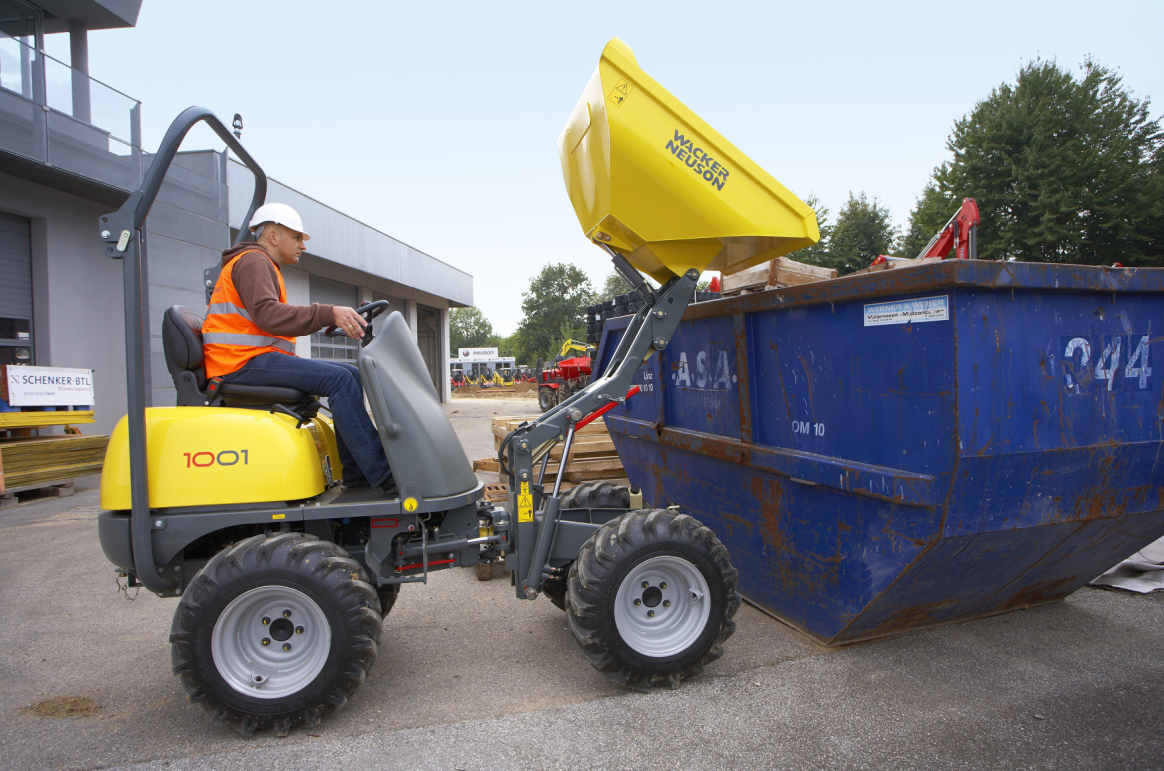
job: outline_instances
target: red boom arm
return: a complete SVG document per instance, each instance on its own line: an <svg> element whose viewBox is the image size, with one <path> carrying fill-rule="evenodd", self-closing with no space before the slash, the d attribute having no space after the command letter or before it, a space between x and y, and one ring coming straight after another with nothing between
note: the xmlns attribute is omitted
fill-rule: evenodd
<svg viewBox="0 0 1164 771"><path fill-rule="evenodd" d="M918 256L918 258L938 257L944 258L954 249L958 259L976 259L976 233L979 222L979 213L975 200L971 198L964 198L961 207L940 232L932 239Z"/></svg>

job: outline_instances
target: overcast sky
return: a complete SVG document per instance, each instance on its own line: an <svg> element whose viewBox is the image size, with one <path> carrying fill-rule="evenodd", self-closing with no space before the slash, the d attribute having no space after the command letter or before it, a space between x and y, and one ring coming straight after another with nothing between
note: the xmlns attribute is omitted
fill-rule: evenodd
<svg viewBox="0 0 1164 771"><path fill-rule="evenodd" d="M570 261L587 272L597 287L610 271L608 259L585 240L565 193L555 142L610 37L618 35L633 48L640 66L766 170L802 197L814 193L835 213L851 192L880 197L902 225L934 166L949 156L944 145L954 122L1028 61L1043 56L1075 69L1086 55L1117 69L1136 96L1164 98L1164 2L1155 2L791 3L576 3L278 2L145 0L137 28L90 33L90 74L143 102L144 145L153 151L172 118L193 103L211 108L227 121L238 111L246 122L242 139L270 176L475 276L475 301L501 334L511 333L521 317L521 292L547 261ZM204 128L188 137L185 150L221 146ZM51 36L49 52L67 60L67 37Z"/></svg>

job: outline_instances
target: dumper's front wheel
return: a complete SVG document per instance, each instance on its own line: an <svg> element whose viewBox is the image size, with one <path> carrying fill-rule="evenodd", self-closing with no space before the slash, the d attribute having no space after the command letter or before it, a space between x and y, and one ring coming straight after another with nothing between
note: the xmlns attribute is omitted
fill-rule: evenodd
<svg viewBox="0 0 1164 771"><path fill-rule="evenodd" d="M268 728L283 736L295 725L315 725L329 712L341 708L362 684L377 655L382 626L379 599L357 563L338 545L301 533L282 533L269 537L258 535L240 542L214 556L187 587L175 613L170 637L173 673L181 678L190 702L199 703L213 723L229 725L244 735Z"/></svg>
<svg viewBox="0 0 1164 771"><path fill-rule="evenodd" d="M631 511L600 527L581 549L569 573L566 601L568 622L578 644L595 668L624 685L644 689L661 682L676 687L681 679L701 672L705 664L722 656L722 644L735 630L734 616L742 600L736 590L738 573L731 565L726 548L709 529L687 515L668 510Z"/></svg>

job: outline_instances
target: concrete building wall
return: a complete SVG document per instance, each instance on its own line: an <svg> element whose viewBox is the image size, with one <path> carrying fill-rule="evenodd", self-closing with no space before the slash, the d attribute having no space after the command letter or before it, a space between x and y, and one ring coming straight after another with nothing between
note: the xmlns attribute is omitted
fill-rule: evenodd
<svg viewBox="0 0 1164 771"><path fill-rule="evenodd" d="M167 173L166 180L147 219L147 241L149 264L149 328L151 333L150 372L153 406L173 406L176 402L176 390L166 365L162 345L162 324L164 311L173 305L182 305L204 315L206 306L203 279L204 270L220 263L222 250L230 245L230 230L227 224L227 189L222 177L220 157L216 152L180 153Z"/></svg>
<svg viewBox="0 0 1164 771"><path fill-rule="evenodd" d="M37 365L85 368L94 369L96 425L82 427L86 433L109 433L125 410L126 381L125 377L122 262L106 257L97 235L98 217L109 212L108 206L8 175L0 174L0 210L31 219L33 286L33 331Z"/></svg>
<svg viewBox="0 0 1164 771"><path fill-rule="evenodd" d="M0 172L0 210L31 219L33 290L33 335L38 365L94 369L97 423L86 431L109 434L126 409L122 263L107 257L97 236L98 217L117 208ZM165 362L161 335L163 314L171 305L183 305L203 315L206 307L203 270L218 264L234 233L228 223L233 200L250 198L225 185L220 154L209 151L179 154L147 219L149 352L148 359L149 393L154 406L172 406L177 396ZM447 371L449 298L347 265L361 261L328 251L325 257L306 252L299 265L283 268L289 303L310 304L309 278L312 274L357 286L361 299L387 297L392 304L389 310L402 312L415 336L417 304L437 309L440 321L441 367ZM310 358L310 337L297 340L297 354ZM437 389L444 401L450 397L446 371ZM410 257L444 264L405 246ZM318 249L330 241L313 237L307 246ZM455 280L450 293L463 291L460 278L450 273ZM345 216L316 203L329 218ZM449 269L467 279L471 301L471 276Z"/></svg>

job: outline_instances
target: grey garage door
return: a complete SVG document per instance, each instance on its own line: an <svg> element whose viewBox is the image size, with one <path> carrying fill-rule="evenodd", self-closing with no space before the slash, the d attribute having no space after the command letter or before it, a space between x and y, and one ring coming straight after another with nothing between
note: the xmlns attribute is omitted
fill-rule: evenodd
<svg viewBox="0 0 1164 771"><path fill-rule="evenodd" d="M309 278L309 290L310 302L315 303L353 307L357 305L358 292L355 286L312 274ZM346 337L325 337L322 331L311 335L311 359L328 359L355 362L358 350L355 341Z"/></svg>
<svg viewBox="0 0 1164 771"><path fill-rule="evenodd" d="M32 325L32 287L30 219L0 212L0 364L33 364Z"/></svg>
<svg viewBox="0 0 1164 771"><path fill-rule="evenodd" d="M441 384L442 372L441 339L440 310L417 303L417 343L429 372L438 395L442 392Z"/></svg>

